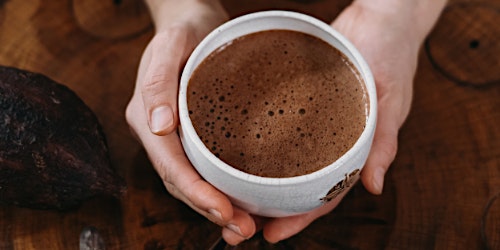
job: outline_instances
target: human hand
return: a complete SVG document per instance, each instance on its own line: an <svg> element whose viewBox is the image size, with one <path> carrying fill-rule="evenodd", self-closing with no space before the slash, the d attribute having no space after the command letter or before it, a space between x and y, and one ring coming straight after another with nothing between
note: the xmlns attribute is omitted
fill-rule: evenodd
<svg viewBox="0 0 500 250"><path fill-rule="evenodd" d="M371 151L361 175L362 182L367 190L374 194L382 194L384 176L395 157L397 150L397 139L399 129L408 115L411 105L413 80L417 65L418 53L423 40L436 20L446 1L434 1L435 6L414 6L413 4L401 4L397 6L388 6L369 0L365 1L357 1L344 10L338 18L332 23L333 27L348 38L359 50L371 68L377 88L378 108L377 126ZM342 196L325 205L305 214L291 217L271 219L262 224L264 236L269 242L276 242L288 238L302 230L319 217L328 213L337 206L343 197ZM433 7L426 15L420 15L416 7L424 10ZM419 18L425 18L425 23L415 22Z"/></svg>
<svg viewBox="0 0 500 250"><path fill-rule="evenodd" d="M175 10L167 14L156 14L152 11L157 29L157 33L146 49L140 63L136 87L134 94L127 108L126 117L131 127L143 144L155 168L163 180L170 193L210 220L224 227L222 233L225 240L230 244L235 245L252 236L258 228L263 230L264 236L269 242L276 242L287 238L299 232L317 218L331 211L341 201L340 197L317 209L306 214L284 218L264 218L251 215L231 205L227 197L202 179L188 161L183 151L178 135L174 132L178 124L177 111L177 103L178 77L182 67L193 48L208 32L227 18L220 5L207 7L178 9L191 1L175 2ZM396 154L398 130L407 115L410 106L412 77L415 71L418 49L423 38L406 34L413 24L409 22L400 22L406 17L388 15L388 13L372 12L357 4L352 4L332 25L346 35L359 49L371 67L374 74L378 90L379 108L379 122L372 150L361 179L368 190L374 193L381 193L384 174Z"/></svg>
<svg viewBox="0 0 500 250"><path fill-rule="evenodd" d="M235 232L239 236L245 238L250 237L255 231L255 224L250 215L232 206L228 198L223 194L201 178L185 156L178 134L174 132L178 124L177 99L179 76L185 62L192 51L205 35L228 18L226 13L217 1L163 1L149 0L148 4L155 24L156 32L144 52L140 62L135 90L126 110L126 118L133 132L144 147L155 169L163 181L165 186L170 193L213 222ZM228 242L234 243L229 237Z"/></svg>
<svg viewBox="0 0 500 250"><path fill-rule="evenodd" d="M374 77L377 90L378 107L377 124L371 151L361 175L361 180L366 189L373 194L381 194L383 189L384 176L395 157L398 143L397 138L399 129L408 115L411 105L413 80L417 65L418 54L421 40L414 31L412 19L401 17L406 12L398 12L393 9L381 9L354 3L333 22L332 26L347 37L359 50L369 65Z"/></svg>

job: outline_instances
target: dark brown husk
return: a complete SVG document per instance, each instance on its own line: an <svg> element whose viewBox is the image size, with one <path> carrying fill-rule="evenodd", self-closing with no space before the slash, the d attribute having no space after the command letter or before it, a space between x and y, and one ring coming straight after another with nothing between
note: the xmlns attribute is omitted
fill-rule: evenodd
<svg viewBox="0 0 500 250"><path fill-rule="evenodd" d="M85 200L93 196L102 194L106 195L119 196L126 190L123 179L118 176L111 167L108 149L104 134L96 116L75 93L68 88L42 75L14 68L0 67L0 204L10 204L39 209L67 209L78 205Z"/></svg>

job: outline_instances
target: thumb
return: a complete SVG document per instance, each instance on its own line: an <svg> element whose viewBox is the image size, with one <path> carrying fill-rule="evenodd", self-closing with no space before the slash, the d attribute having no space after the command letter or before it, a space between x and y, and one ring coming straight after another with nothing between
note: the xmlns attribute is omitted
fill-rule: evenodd
<svg viewBox="0 0 500 250"><path fill-rule="evenodd" d="M156 34L149 45L150 60L142 80L139 84L143 102L147 116L149 127L152 133L159 135L164 135L172 133L176 128L178 123L177 104L177 96L179 81L180 70L192 49L192 46L188 46L189 42L187 31L178 28Z"/></svg>

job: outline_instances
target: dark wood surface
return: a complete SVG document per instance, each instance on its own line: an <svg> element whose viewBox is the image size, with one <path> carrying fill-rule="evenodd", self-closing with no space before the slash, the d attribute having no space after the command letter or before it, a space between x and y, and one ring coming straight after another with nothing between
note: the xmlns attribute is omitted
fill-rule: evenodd
<svg viewBox="0 0 500 250"><path fill-rule="evenodd" d="M241 245L237 249L500 249L500 5L498 0L480 1L451 1L422 50L415 85L413 109L401 131L399 152L386 178L385 191L381 196L371 196L361 185L357 185L334 212L318 220L298 235L274 245L266 244L259 235ZM0 65L11 66L42 73L72 88L97 114L107 135L113 164L128 183L128 193L120 200L100 197L87 201L77 209L65 212L32 210L12 206L0 207L0 249L77 249L80 231L92 225L101 232L108 249L207 249L220 235L220 228L198 215L166 192L140 146L131 136L124 118L124 110L133 90L137 67L142 51L154 32L146 9L140 0L113 1L109 0L61 1L37 0L0 0ZM273 8L298 10L330 22L350 1L326 0L307 4L288 0L233 1L227 0L223 3L233 16L257 10Z"/></svg>

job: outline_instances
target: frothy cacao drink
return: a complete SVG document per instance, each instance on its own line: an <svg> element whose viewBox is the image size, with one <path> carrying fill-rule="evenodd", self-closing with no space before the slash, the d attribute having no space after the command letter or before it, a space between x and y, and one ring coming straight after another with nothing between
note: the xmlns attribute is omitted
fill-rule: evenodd
<svg viewBox="0 0 500 250"><path fill-rule="evenodd" d="M351 148L360 136L366 124L369 101L362 79L352 63L339 51L322 40L300 32L281 30L274 30L253 33L234 40L215 51L204 60L193 73L189 82L187 95L190 118L197 133L208 149L223 161L240 170L255 175L266 177L291 177L307 174L318 170L334 162Z"/></svg>

